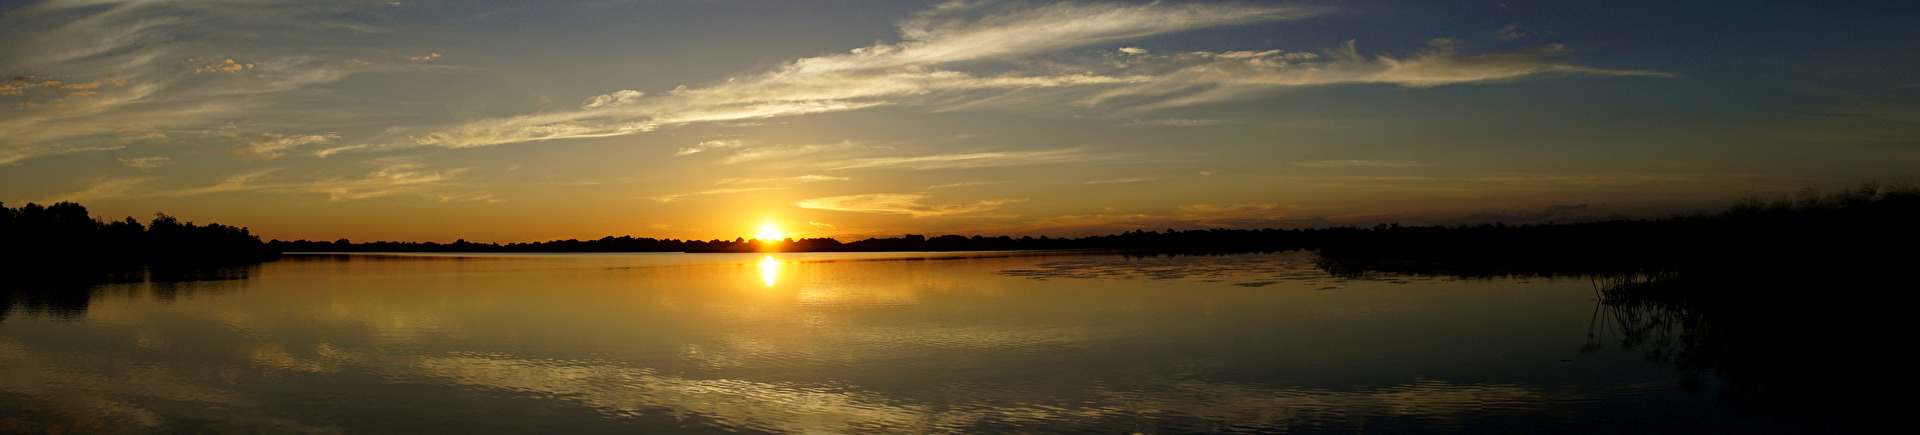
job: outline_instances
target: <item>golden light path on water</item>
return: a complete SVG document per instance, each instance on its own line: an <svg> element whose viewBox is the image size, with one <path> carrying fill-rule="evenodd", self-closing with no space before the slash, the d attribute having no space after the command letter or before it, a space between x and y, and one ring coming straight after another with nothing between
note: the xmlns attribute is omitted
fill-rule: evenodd
<svg viewBox="0 0 1920 435"><path fill-rule="evenodd" d="M760 268L760 274L765 285L769 287L774 286L779 279L780 267L783 263L774 258L772 255L767 255L758 264Z"/></svg>

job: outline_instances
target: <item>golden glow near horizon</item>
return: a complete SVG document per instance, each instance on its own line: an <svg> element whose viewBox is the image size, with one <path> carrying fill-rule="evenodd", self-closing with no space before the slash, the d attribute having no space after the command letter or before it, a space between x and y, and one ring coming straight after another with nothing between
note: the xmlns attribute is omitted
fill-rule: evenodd
<svg viewBox="0 0 1920 435"><path fill-rule="evenodd" d="M760 268L760 273L765 286L771 287L775 285L779 277L779 269L783 262L780 262L771 255L767 255L758 264Z"/></svg>
<svg viewBox="0 0 1920 435"><path fill-rule="evenodd" d="M774 224L768 223L762 225L755 238L765 243L771 243L781 241L789 236L780 230Z"/></svg>

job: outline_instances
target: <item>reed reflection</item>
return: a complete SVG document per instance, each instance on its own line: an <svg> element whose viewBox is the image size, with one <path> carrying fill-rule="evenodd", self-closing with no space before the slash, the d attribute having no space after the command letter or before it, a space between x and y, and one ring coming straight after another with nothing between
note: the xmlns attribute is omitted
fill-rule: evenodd
<svg viewBox="0 0 1920 435"><path fill-rule="evenodd" d="M1610 346L1643 350L1649 362L1672 365L1688 378L1690 387L1703 387L1696 378L1709 372L1726 383L1718 389L1720 401L1737 412L1796 419L1802 423L1848 426L1900 414L1893 403L1876 397L1884 392L1886 375L1905 371L1892 365L1884 345L1897 317L1884 308L1843 299L1839 302L1809 298L1763 297L1801 290L1822 288L1872 288L1856 278L1798 271L1741 276L1707 273L1622 274L1595 278L1597 302L1583 351L1593 352Z"/></svg>

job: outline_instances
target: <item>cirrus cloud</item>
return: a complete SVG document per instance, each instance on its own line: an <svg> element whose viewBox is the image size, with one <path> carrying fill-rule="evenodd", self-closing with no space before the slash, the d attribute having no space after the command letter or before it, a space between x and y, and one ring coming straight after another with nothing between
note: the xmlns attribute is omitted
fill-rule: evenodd
<svg viewBox="0 0 1920 435"><path fill-rule="evenodd" d="M1327 9L1293 5L1189 4L1093 4L1061 3L1031 8L959 2L945 4L899 22L901 42L856 48L845 53L798 59L767 72L706 87L680 87L663 96L641 100L638 91L626 90L591 98L581 109L478 120L412 136L412 144L459 148L562 139L627 135L687 124L782 117L900 105L941 105L945 109L1043 103L1107 113L1129 113L1247 98L1264 90L1288 87L1378 83L1420 88L1454 84L1499 82L1552 74L1664 76L1660 72L1612 70L1576 65L1557 59L1566 48L1551 44L1519 52L1467 54L1449 40L1436 39L1428 49L1404 58L1361 55L1353 44L1326 54L1274 50L1177 53L1159 56L1138 47L1121 47L1119 57L1068 63L1071 68L1033 68L1029 58L1074 48L1204 28L1301 19L1327 14ZM1058 90L1021 97L1008 94L1038 90ZM1209 125L1209 121L1175 122L1165 125Z"/></svg>
<svg viewBox="0 0 1920 435"><path fill-rule="evenodd" d="M1003 199L985 200L969 203L930 205L920 203L930 195L924 194L903 194L883 193L826 197L803 200L793 204L801 208L868 213L899 214L917 218L979 213L998 209L1001 205L1026 201L1026 199Z"/></svg>

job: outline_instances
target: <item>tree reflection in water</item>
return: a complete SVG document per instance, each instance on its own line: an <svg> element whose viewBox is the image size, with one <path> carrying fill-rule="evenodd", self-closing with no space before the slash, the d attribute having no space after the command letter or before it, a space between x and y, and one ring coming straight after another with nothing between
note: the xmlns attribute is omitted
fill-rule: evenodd
<svg viewBox="0 0 1920 435"><path fill-rule="evenodd" d="M256 264L241 266L200 267L182 266L153 266L112 269L94 269L59 271L50 273L12 276L0 283L0 326L15 312L44 315L63 320L74 320L84 316L90 304L104 294L116 292L140 292L142 287L160 302L166 303L193 292L227 289L235 286L187 285L194 282L227 281L239 285L256 273L261 266ZM145 282L146 286L127 286Z"/></svg>

